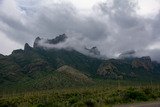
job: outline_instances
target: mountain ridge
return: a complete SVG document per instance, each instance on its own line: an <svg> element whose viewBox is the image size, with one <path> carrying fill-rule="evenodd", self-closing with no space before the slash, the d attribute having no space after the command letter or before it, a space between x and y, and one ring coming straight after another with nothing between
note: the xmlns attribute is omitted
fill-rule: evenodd
<svg viewBox="0 0 160 107"><path fill-rule="evenodd" d="M36 44L40 39L39 37L35 39L34 46L32 47L27 43L25 44L24 49L14 50L11 55L7 56L0 55L0 88L4 89L2 88L9 86L15 86L15 83L24 85L23 88L30 81L35 81L30 83L30 87L39 87L43 88L43 86L51 88L60 86L62 85L64 81L68 81L68 85L66 82L66 86L72 86L71 84L78 85L83 85L87 83L83 80L86 80L88 84L95 82L97 78L101 79L102 81L107 79L122 80L138 79L139 80L147 80L147 78L154 80L159 80L160 74L160 65L158 62L152 61L149 56L138 58L137 57L117 59L101 59L94 57L88 56L73 49L72 50L62 49L55 49L57 48L49 49L45 49ZM55 72L61 68L66 68L66 70L62 72ZM89 51L93 51L94 48L99 53L97 47L89 49ZM47 86L45 85L54 83L56 85ZM63 40L55 43L64 42L66 37ZM68 77L68 73L72 78ZM60 40L58 39L51 39L54 40ZM52 78L49 80L46 78ZM74 79L79 81L73 81ZM57 38L62 36L58 36ZM38 86L35 84L39 84ZM60 78L63 77L64 79Z"/></svg>

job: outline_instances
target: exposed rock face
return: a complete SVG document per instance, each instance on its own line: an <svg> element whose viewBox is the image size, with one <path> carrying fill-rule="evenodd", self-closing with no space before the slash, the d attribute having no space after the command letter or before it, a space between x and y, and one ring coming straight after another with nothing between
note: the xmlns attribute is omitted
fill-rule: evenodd
<svg viewBox="0 0 160 107"><path fill-rule="evenodd" d="M100 52L97 47L93 47L90 49L89 49L85 47L85 51L86 50L91 54L99 56L100 54Z"/></svg>
<svg viewBox="0 0 160 107"><path fill-rule="evenodd" d="M27 51L32 50L32 46L31 48L27 42L24 47L24 50Z"/></svg>
<svg viewBox="0 0 160 107"><path fill-rule="evenodd" d="M38 37L35 39L33 47L35 48L39 48L44 47L40 45L40 41L42 41L43 39L44 43L53 45L56 44L63 42L66 42L64 41L68 38L67 37L65 34L61 34L63 35L60 35L53 39L46 39L48 40Z"/></svg>
<svg viewBox="0 0 160 107"><path fill-rule="evenodd" d="M41 41L41 38L39 37L37 37L34 42L34 43L33 47L36 48L40 47L39 46L39 42Z"/></svg>
<svg viewBox="0 0 160 107"><path fill-rule="evenodd" d="M66 42L64 41L68 38L67 37L65 34L61 34L63 35L60 35L53 39L49 39L45 42L47 43L52 44L57 44L61 42Z"/></svg>
<svg viewBox="0 0 160 107"><path fill-rule="evenodd" d="M159 75L159 73L160 65L156 62L152 62L150 57L148 56L139 58L118 59L114 59L106 60L105 62L101 64L97 71L97 73L101 76L102 76L106 78L120 78L118 77L127 78L141 78L143 76L147 76L152 75L153 72L158 74L155 75Z"/></svg>
<svg viewBox="0 0 160 107"><path fill-rule="evenodd" d="M20 49L16 50L15 50L11 53L14 54L19 54L24 52L24 50Z"/></svg>
<svg viewBox="0 0 160 107"><path fill-rule="evenodd" d="M151 59L148 55L147 57L137 58L132 61L132 67L135 68L140 68L141 67L147 70L148 71L152 70L153 68L152 61L151 63Z"/></svg>
<svg viewBox="0 0 160 107"><path fill-rule="evenodd" d="M117 66L115 66L111 63L104 63L106 64L102 64L97 71L98 74L104 77L109 78L116 78L117 76L118 75L114 72L117 72L119 70L115 67Z"/></svg>
<svg viewBox="0 0 160 107"><path fill-rule="evenodd" d="M48 64L47 62L41 59L36 59L35 61L25 66L24 65L24 69L28 72L26 73L33 73L38 71L41 72L39 71L44 71L50 69L51 70L52 69Z"/></svg>

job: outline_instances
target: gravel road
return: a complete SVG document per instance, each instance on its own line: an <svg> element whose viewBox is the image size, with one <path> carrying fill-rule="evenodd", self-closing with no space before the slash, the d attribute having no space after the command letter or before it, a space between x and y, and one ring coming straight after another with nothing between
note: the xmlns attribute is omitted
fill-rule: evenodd
<svg viewBox="0 0 160 107"><path fill-rule="evenodd" d="M160 101L158 102L152 102L148 103L134 104L123 105L113 106L116 107L160 107Z"/></svg>

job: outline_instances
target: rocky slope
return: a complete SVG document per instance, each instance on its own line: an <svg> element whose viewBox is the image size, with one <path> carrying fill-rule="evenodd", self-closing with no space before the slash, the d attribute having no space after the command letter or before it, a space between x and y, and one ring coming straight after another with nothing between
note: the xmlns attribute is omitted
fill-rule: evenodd
<svg viewBox="0 0 160 107"><path fill-rule="evenodd" d="M106 78L119 79L128 79L133 78L144 79L151 78L156 76L160 76L160 64L156 63L158 62L151 61L151 58L147 56L147 57L136 58L122 59L112 59L108 60L101 64L97 71L98 74Z"/></svg>

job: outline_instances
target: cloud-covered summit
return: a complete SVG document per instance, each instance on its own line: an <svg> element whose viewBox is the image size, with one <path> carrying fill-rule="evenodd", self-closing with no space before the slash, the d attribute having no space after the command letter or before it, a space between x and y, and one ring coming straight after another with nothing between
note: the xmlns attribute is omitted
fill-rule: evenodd
<svg viewBox="0 0 160 107"><path fill-rule="evenodd" d="M65 33L69 38L69 45L73 45L75 48L79 48L79 46L89 46L87 47L97 46L101 53L109 57L115 57L124 52L130 50L135 50L137 56L150 56L154 59L158 59L160 51L159 43L160 35L160 13L155 15L154 17L144 17L143 15L139 15L137 11L138 7L138 3L133 0L111 0L97 3L93 7L88 13L84 14L74 5L70 2L65 1L49 0L43 1L45 0L1 0L0 5L0 33L4 34L8 39L15 41L19 44L30 43L28 44L33 44L35 38L38 36L46 38L53 38L60 34ZM1 34L0 37L1 40Z"/></svg>

